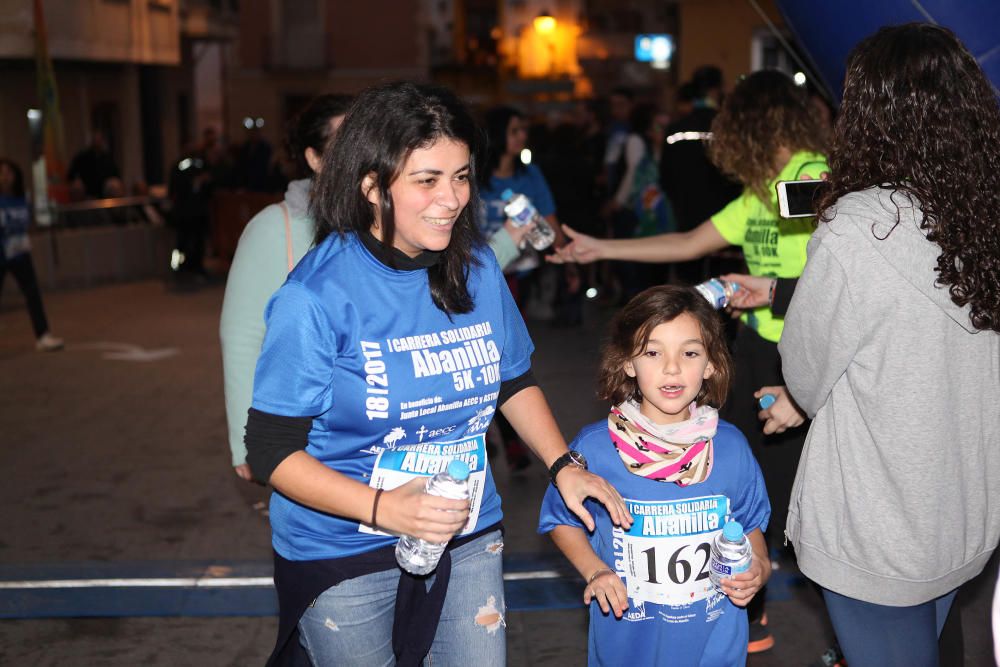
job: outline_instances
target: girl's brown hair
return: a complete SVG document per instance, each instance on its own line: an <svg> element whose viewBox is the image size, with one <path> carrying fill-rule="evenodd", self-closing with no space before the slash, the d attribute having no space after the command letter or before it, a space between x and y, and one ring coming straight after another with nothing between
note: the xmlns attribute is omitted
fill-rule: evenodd
<svg viewBox="0 0 1000 667"><path fill-rule="evenodd" d="M753 73L741 80L727 97L712 124L713 137L708 148L709 157L720 170L738 180L763 202L768 205L775 196L766 186L779 174L781 166L777 161L779 148L785 148L793 154L800 151L824 152L826 144L826 132L811 109L805 89L795 85L787 75L775 70L764 70Z"/></svg>
<svg viewBox="0 0 1000 667"><path fill-rule="evenodd" d="M617 405L629 400L639 401L642 397L636 378L627 376L624 366L644 350L655 327L672 320L685 313L692 315L699 323L708 357L715 371L703 384L696 401L718 408L722 406L729 391L732 378L732 363L725 339L721 318L704 297L692 288L667 285L647 289L635 297L616 314L609 326L609 332L602 349L602 358L598 381L598 394L601 399Z"/></svg>

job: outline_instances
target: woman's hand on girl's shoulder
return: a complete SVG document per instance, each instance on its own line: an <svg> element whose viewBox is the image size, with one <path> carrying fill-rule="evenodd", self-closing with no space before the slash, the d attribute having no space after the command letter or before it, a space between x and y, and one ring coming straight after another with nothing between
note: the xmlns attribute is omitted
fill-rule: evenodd
<svg viewBox="0 0 1000 667"><path fill-rule="evenodd" d="M583 505L584 500L592 498L604 505L613 523L627 530L632 525L633 520L620 494L607 480L580 467L570 465L561 469L557 476L556 485L568 509L578 516L589 532L595 531L595 524L592 516Z"/></svg>
<svg viewBox="0 0 1000 667"><path fill-rule="evenodd" d="M464 527L468 519L470 510L470 501L445 498L425 493L427 478L419 477L390 491L385 491L377 509L376 524L379 528L395 533L408 535L438 544L447 542Z"/></svg>

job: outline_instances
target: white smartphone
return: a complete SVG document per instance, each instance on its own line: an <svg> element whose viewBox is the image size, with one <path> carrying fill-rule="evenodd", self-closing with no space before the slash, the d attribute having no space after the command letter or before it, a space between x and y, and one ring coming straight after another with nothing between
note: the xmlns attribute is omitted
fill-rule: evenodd
<svg viewBox="0 0 1000 667"><path fill-rule="evenodd" d="M819 186L825 181L817 179L815 180L780 181L776 185L780 216L784 218L807 217L816 215L815 206L815 196Z"/></svg>

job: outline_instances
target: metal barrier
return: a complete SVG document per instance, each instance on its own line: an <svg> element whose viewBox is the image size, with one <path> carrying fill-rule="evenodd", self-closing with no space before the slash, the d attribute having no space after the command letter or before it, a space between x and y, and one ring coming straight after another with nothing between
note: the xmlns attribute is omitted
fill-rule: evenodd
<svg viewBox="0 0 1000 667"><path fill-rule="evenodd" d="M163 197L141 196L124 197L86 200L64 204L53 204L53 222L50 227L70 227L108 224L117 225L133 223L144 223L160 224L164 223L164 212L169 206L169 200Z"/></svg>

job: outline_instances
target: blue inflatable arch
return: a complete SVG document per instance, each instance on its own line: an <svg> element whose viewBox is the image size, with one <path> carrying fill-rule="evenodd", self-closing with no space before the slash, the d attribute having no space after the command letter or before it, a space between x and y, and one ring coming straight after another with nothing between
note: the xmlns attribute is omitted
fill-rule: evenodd
<svg viewBox="0 0 1000 667"><path fill-rule="evenodd" d="M854 45L883 26L917 21L934 23L952 29L977 59L996 89L1000 91L1000 0L777 0L777 4L793 34L812 61L815 71L838 102L841 96L847 56Z"/></svg>

